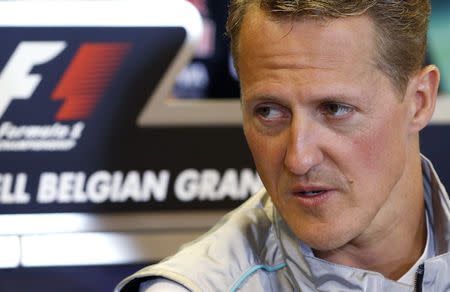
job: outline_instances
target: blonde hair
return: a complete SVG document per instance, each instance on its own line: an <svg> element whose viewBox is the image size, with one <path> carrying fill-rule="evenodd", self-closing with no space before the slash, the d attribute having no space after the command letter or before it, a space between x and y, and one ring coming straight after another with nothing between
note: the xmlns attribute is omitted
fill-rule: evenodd
<svg viewBox="0 0 450 292"><path fill-rule="evenodd" d="M374 23L377 33L376 42L375 61L379 69L386 74L400 94L404 94L410 77L424 66L426 56L428 23L431 10L430 0L361 0L357 1L351 0L233 0L229 6L229 14L226 28L231 41L231 51L236 68L239 72L238 63L238 38L243 19L250 5L256 4L261 9L276 19L285 19L289 20L301 18L313 17L325 19L339 18L362 15L368 15Z"/></svg>

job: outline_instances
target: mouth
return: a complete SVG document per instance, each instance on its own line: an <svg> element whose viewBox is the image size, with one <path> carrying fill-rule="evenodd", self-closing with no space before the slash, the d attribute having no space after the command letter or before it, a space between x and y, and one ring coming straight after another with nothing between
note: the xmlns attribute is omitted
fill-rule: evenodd
<svg viewBox="0 0 450 292"><path fill-rule="evenodd" d="M310 209L311 208L316 208L318 207L327 201L332 195L336 193L334 190L330 189L317 189L313 190L297 190L293 192L292 191L293 197L294 197L296 202L302 206L302 207Z"/></svg>
<svg viewBox="0 0 450 292"><path fill-rule="evenodd" d="M295 193L301 196L310 197L318 196L325 193L327 191L325 190L318 190L318 191L302 192Z"/></svg>

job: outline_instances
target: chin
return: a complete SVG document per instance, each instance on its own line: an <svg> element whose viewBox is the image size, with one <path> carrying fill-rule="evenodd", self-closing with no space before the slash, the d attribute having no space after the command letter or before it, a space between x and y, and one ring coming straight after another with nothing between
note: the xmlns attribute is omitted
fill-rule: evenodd
<svg viewBox="0 0 450 292"><path fill-rule="evenodd" d="M310 244L306 243L312 249L316 251L325 252L329 252L335 250L336 250L344 245L345 245L345 243L333 241L315 241Z"/></svg>
<svg viewBox="0 0 450 292"><path fill-rule="evenodd" d="M311 241L304 241L306 244L314 250L321 251L329 251L337 249L344 244L338 242L327 240L315 240L315 239Z"/></svg>
<svg viewBox="0 0 450 292"><path fill-rule="evenodd" d="M297 237L314 250L321 251L331 251L339 248L345 245L352 240L353 237L350 235L348 231L346 232L342 230L337 230L335 229L328 232L321 229L317 229L307 234L303 232L297 233ZM322 230L319 234L317 230Z"/></svg>

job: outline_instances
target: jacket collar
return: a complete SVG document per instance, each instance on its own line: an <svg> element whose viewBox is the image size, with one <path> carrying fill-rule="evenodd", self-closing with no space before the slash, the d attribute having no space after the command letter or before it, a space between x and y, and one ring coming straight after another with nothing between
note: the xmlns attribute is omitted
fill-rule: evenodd
<svg viewBox="0 0 450 292"><path fill-rule="evenodd" d="M450 199L435 170L432 164L426 157L422 156L422 167L424 186L424 196L427 210L431 216L430 215L430 220L433 227L434 237L435 242L436 254L439 255L450 251Z"/></svg>

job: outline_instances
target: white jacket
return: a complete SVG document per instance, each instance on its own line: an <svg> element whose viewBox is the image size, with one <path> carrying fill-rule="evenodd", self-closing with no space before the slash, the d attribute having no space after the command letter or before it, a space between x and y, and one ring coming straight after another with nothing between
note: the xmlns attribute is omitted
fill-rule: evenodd
<svg viewBox="0 0 450 292"><path fill-rule="evenodd" d="M144 268L121 282L116 288L116 292L138 291L139 283L151 277L162 277L170 279L183 285L192 291L378 291L450 291L450 200L430 162L423 156L422 160L424 191L424 197L433 230L436 256L427 260L421 267L424 272L418 279L417 288L402 284L386 278L379 273L340 265L309 256L305 252L304 244L299 241L276 210L267 192L263 190L253 196L245 203L224 217L212 230L193 242L183 246L177 254L164 260L160 263Z"/></svg>

